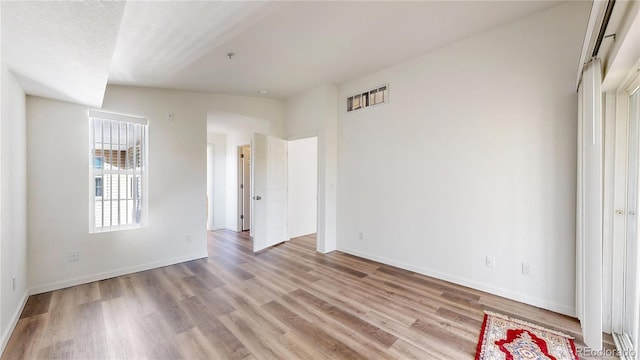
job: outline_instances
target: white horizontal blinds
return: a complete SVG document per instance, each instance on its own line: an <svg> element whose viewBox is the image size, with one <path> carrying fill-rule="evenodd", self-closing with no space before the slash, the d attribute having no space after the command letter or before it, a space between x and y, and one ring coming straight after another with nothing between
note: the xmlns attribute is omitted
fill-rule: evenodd
<svg viewBox="0 0 640 360"><path fill-rule="evenodd" d="M92 164L91 169L92 185L91 208L93 225L92 230L98 232L139 227L144 225L143 221L146 216L145 196L146 186L145 180L146 163L144 155L146 154L147 128L146 122L136 118L131 121L123 121L129 117L123 115L109 116L103 114L108 114L91 110L90 115L102 117L90 117L91 125L91 148Z"/></svg>

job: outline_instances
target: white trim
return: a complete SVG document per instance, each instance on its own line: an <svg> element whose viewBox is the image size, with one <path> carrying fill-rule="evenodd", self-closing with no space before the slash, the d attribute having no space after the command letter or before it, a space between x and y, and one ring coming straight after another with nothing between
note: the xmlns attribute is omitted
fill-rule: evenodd
<svg viewBox="0 0 640 360"><path fill-rule="evenodd" d="M355 250L342 247L338 247L337 250L345 253L367 259L418 273L478 290L483 291L534 306L549 310L569 316L575 317L575 308L570 306L559 304L517 292L487 284L455 276L425 268L409 264L399 261Z"/></svg>
<svg viewBox="0 0 640 360"><path fill-rule="evenodd" d="M158 261L141 265L118 269L116 270L79 277L36 286L29 289L29 295L33 295L79 285L116 277L153 269L209 257L206 251L203 253L196 254Z"/></svg>
<svg viewBox="0 0 640 360"><path fill-rule="evenodd" d="M88 114L90 118L97 118L99 119L133 123L145 125L148 125L149 121L147 118L138 116L108 112L97 110L89 110Z"/></svg>
<svg viewBox="0 0 640 360"><path fill-rule="evenodd" d="M2 334L2 337L0 347L0 355L2 355L15 328L19 320L21 314L26 304L29 294L27 289L25 289L22 300L21 304L15 311L13 315L9 324Z"/></svg>

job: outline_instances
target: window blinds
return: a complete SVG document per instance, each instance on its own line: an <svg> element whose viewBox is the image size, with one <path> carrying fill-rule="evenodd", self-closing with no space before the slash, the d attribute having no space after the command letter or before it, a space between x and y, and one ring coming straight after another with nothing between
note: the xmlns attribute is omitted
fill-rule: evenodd
<svg viewBox="0 0 640 360"><path fill-rule="evenodd" d="M141 227L146 225L147 181L147 119L97 111L90 111L90 202L91 222L90 231L99 232Z"/></svg>

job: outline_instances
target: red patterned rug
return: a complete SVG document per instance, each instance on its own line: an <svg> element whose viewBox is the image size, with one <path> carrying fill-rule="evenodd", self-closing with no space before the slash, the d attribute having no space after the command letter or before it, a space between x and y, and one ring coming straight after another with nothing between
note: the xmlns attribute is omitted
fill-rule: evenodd
<svg viewBox="0 0 640 360"><path fill-rule="evenodd" d="M486 311L477 348L476 360L579 360L573 338L561 333L544 328L521 320L510 318L504 315L488 312Z"/></svg>

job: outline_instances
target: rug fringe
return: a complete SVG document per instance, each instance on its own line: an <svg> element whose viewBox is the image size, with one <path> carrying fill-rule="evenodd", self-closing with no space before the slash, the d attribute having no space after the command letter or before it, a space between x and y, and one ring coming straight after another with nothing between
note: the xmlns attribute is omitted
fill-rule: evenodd
<svg viewBox="0 0 640 360"><path fill-rule="evenodd" d="M526 321L516 318L509 317L509 316L489 311L484 311L485 314L511 321L527 326L541 330L560 336L574 340L575 338L569 335L565 334L561 332L546 328L545 327L530 323Z"/></svg>

